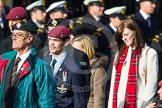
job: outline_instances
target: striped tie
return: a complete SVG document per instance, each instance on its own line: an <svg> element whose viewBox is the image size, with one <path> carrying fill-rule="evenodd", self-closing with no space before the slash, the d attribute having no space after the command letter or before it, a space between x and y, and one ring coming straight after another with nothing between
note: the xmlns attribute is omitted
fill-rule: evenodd
<svg viewBox="0 0 162 108"><path fill-rule="evenodd" d="M21 58L19 57L15 60L14 65L14 66L12 70L12 77L11 81L13 82L16 77L17 73L18 64L21 60Z"/></svg>

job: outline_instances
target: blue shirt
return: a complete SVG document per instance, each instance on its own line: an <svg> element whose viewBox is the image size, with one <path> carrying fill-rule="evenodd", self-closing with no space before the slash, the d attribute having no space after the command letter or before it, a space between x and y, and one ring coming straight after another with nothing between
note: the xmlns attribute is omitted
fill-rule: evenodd
<svg viewBox="0 0 162 108"><path fill-rule="evenodd" d="M57 62L56 63L54 67L54 68L53 72L54 78L57 73L59 68L63 62L66 56L67 56L67 52L65 51L62 55L57 58L55 58L52 56L52 60L50 64L50 66L53 60L54 59L56 59Z"/></svg>

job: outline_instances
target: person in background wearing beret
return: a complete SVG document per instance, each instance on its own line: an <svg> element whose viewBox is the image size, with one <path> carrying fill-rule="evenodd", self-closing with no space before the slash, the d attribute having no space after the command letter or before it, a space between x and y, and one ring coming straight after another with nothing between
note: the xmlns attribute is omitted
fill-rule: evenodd
<svg viewBox="0 0 162 108"><path fill-rule="evenodd" d="M67 19L66 18L68 17L67 12L67 5L66 1L58 1L60 2L55 2L53 3L47 8L46 13L49 14L50 19L53 20L59 18Z"/></svg>
<svg viewBox="0 0 162 108"><path fill-rule="evenodd" d="M39 1L36 1L32 3L26 7L26 10L29 11L30 15L30 17L29 22L30 22L36 25L38 30L37 33L38 34L34 37L36 37L38 41L37 43L39 43L37 46L37 50L38 50L43 47L44 47L47 37L46 28L45 29L46 25L45 27L46 15L47 15L45 11L46 11L45 4L42 3L45 3L41 0L37 0Z"/></svg>
<svg viewBox="0 0 162 108"><path fill-rule="evenodd" d="M10 29L11 33L10 34L12 33L12 26L16 23L23 21L27 22L25 21L27 21L27 16L28 18L26 10L22 7L15 7L13 8L12 8L6 17L6 20L8 20L8 25ZM8 36L6 37L9 37L3 40L2 41L0 44L0 54L4 53L5 52L13 50L12 47L12 41L10 37Z"/></svg>
<svg viewBox="0 0 162 108"><path fill-rule="evenodd" d="M110 30L113 35L114 35L117 30L117 28L120 24L122 21L123 20L127 19L126 18L125 14L126 6L121 6L117 7L114 7L110 9L106 9L104 12L105 15L108 15L110 23L107 25L108 29Z"/></svg>
<svg viewBox="0 0 162 108"><path fill-rule="evenodd" d="M48 34L48 42L49 46L50 54L44 57L44 60L48 62L50 64L51 68L53 71L54 78L56 82L56 89L54 93L55 97L55 102L56 108L87 108L87 102L89 98L89 84L85 78L87 72L84 71L79 69L77 64L75 63L74 58L69 56L70 55L66 52L65 48L69 41L70 37L70 33L69 29L64 26L57 26L51 30Z"/></svg>
<svg viewBox="0 0 162 108"><path fill-rule="evenodd" d="M69 56L73 57L76 63L77 65L78 63L79 68L85 70L89 70L90 68L90 66L89 62L88 57L85 53L79 50L72 47L71 44L68 44L66 47L66 50L69 55ZM58 19L52 20L54 21L49 21L48 24L48 33L54 28L58 26L66 26L67 28L71 28L69 27L70 25L69 21L66 21L62 19L56 18ZM38 56L41 58L43 58L49 54L50 52L48 46L41 48L38 52ZM74 36L70 34L70 41L69 43L74 39ZM45 44L49 45L48 44L48 42L47 40Z"/></svg>
<svg viewBox="0 0 162 108"><path fill-rule="evenodd" d="M0 107L3 108L30 108L28 107L37 108L39 107L44 108L55 108L54 99L54 95L55 83L53 77L51 73L50 66L41 59L36 56L35 49L31 47L32 41L34 40L34 36L37 31L37 27L33 24L29 22L21 22L17 23L12 26L13 30L12 35L12 48L15 50L2 54L0 57L0 69L1 73L0 78L0 83L1 87L0 92Z"/></svg>

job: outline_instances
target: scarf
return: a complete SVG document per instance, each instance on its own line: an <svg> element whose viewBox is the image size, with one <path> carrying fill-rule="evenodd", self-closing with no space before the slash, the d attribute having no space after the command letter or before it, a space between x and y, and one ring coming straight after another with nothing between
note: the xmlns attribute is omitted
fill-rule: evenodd
<svg viewBox="0 0 162 108"><path fill-rule="evenodd" d="M123 52L119 59L118 63L116 65L116 72L114 85L113 100L112 108L117 108L118 104L117 106L118 98L118 93L123 93L118 91L119 87L119 85L120 81L123 81L119 79L121 78L121 73L126 71L122 71L123 66L125 66L130 62L130 64L128 68L129 68L127 74L128 72L128 76L127 80L125 93L122 94L125 94L125 100L121 100L124 102L123 108L136 108L136 95L137 77L138 69L139 59L141 52L141 50L139 49L134 50L129 56L128 54L128 58L131 60L129 61L126 61L129 59L126 60L128 52L129 47L127 45L125 48L124 46Z"/></svg>

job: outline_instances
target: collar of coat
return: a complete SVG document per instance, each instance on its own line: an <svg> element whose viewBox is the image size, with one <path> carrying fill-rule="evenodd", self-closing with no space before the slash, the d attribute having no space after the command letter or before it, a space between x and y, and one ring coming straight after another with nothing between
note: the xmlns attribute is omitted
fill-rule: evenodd
<svg viewBox="0 0 162 108"><path fill-rule="evenodd" d="M11 63L15 58L17 53L16 51L10 51L12 52L8 52L1 55L3 56L0 56L0 83L3 79L3 78L8 70L9 70ZM19 79L20 79L28 74L29 74L32 69L34 64L33 65L34 56L36 56L36 52L34 48L32 48L30 54L23 64L20 69L21 72L20 73Z"/></svg>

